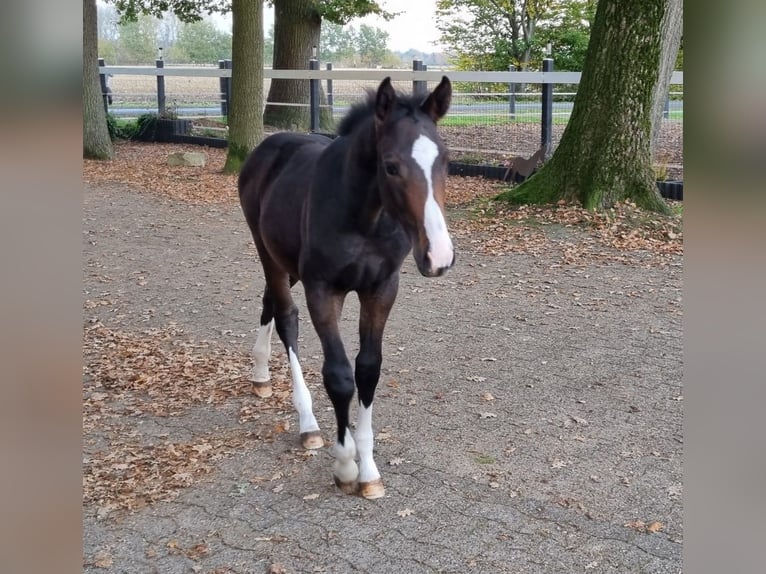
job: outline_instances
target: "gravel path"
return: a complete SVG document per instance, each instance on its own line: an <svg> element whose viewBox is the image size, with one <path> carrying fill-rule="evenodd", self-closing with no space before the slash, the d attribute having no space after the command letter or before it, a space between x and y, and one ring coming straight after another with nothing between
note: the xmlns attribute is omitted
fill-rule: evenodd
<svg viewBox="0 0 766 574"><path fill-rule="evenodd" d="M376 402L376 457L388 492L376 502L340 494L332 484L329 448L310 455L300 449L289 398L262 401L247 393L232 392L220 400L184 404L163 415L146 407L163 401L163 387L109 387L107 378L117 380L136 351L125 344L153 346L157 332L173 333L155 346L166 345L169 360L182 344L198 343L194 355L247 372L247 350L253 345L263 280L240 209L234 204L195 205L151 195L123 185L86 185L83 212L86 402L102 408L87 421L84 439L85 483L112 480L116 495L129 497L131 488L161 471L162 455L142 474L130 475L131 461L149 447L156 452L189 452L206 462L202 474L173 470L167 476L183 485L157 500L137 500L132 511L97 496L86 497L84 509L84 571L134 573L482 572L625 572L677 573L682 571L682 269L679 255L662 265L650 264L638 255L621 261L563 264L559 250L491 256L474 247L484 236L457 237L458 265L443 279L424 279L409 258L403 270L400 294L386 331L383 372ZM324 439L333 439L333 414L320 380L320 349L299 290L295 293L301 312L301 353ZM355 353L356 301L350 297L342 325L349 353ZM543 230L554 241L578 242L581 230L551 226ZM124 338L99 346L90 334L96 326ZM284 353L277 353L272 366L285 384ZM89 366L114 359L110 376ZM204 377L190 377L189 393L206 384ZM232 377L234 384L246 389L246 377ZM179 455L172 464L195 463ZM143 374L161 377L161 366ZM219 449L216 437L230 441Z"/></svg>

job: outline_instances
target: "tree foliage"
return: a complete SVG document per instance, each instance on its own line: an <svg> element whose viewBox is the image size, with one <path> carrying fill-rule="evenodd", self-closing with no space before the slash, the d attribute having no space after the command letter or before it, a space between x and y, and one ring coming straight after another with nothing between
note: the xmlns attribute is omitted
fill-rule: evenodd
<svg viewBox="0 0 766 574"><path fill-rule="evenodd" d="M185 22L193 22L201 20L204 14L225 13L231 11L232 0L111 0L120 14L123 22L136 21L140 15L149 15L161 19L165 13L173 13L181 20Z"/></svg>
<svg viewBox="0 0 766 574"><path fill-rule="evenodd" d="M119 25L119 35L116 45L115 63L119 63L128 65L145 64L152 62L157 58L158 50L158 44L157 40L159 29L157 20L151 16L141 15L135 20Z"/></svg>
<svg viewBox="0 0 766 574"><path fill-rule="evenodd" d="M336 65L347 67L371 67L388 65L399 60L387 47L389 34L380 28L363 24L357 28L351 25L342 25L329 22L322 22L319 56L323 61L331 62Z"/></svg>
<svg viewBox="0 0 766 574"><path fill-rule="evenodd" d="M581 71L584 63L596 8L596 0L586 0L573 2L560 2L551 19L542 20L538 26L534 50L541 58L544 47L550 44L552 48L552 56L555 62L555 68L560 71Z"/></svg>
<svg viewBox="0 0 766 574"><path fill-rule="evenodd" d="M546 45L551 42L555 53L561 55L560 62L557 56L557 69L580 70L588 41L590 24L594 12L595 0L437 0L437 26L441 33L441 40L449 49L458 68L474 70L507 70L510 64L519 69L526 69L544 57Z"/></svg>
<svg viewBox="0 0 766 574"><path fill-rule="evenodd" d="M232 36L220 30L209 20L202 20L197 22L185 23L180 26L173 59L178 62L201 64L211 64L223 59L231 58L232 50Z"/></svg>

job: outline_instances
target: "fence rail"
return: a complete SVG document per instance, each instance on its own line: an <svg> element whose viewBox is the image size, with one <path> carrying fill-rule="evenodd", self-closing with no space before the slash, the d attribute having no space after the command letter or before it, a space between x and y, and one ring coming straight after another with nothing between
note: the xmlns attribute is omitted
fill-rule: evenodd
<svg viewBox="0 0 766 574"><path fill-rule="evenodd" d="M551 154L569 117L581 72L552 72L552 60L543 71L462 71L443 69L429 70L416 59L412 69L330 69L319 69L318 61L311 63L314 69L290 70L264 69L264 94L272 79L289 79L311 82L314 97L304 103L279 104L309 107L312 131L319 131L319 107L330 107L336 120L355 102L364 97L364 89L373 87L388 75L402 91L424 92L447 75L453 83L453 95L450 113L441 124L445 140L452 151L462 154L530 155L542 146ZM166 66L164 61L158 59L154 66L124 66L100 65L102 86L106 86L108 78L113 84L110 96L113 101L110 112L132 118L155 110L161 114L167 110L167 101L172 102L173 111L183 117L227 116L232 69L229 61L220 61L218 67ZM681 148L683 92L676 88L666 102L664 126L673 131L672 138L677 148ZM671 165L682 164L682 148L677 150L656 160ZM683 71L674 71L671 86L683 86ZM326 101L316 96L319 83L325 84ZM122 83L131 77L134 87L129 90ZM537 135L530 135L530 128L537 129ZM560 92L555 91L556 85L564 89Z"/></svg>
<svg viewBox="0 0 766 574"><path fill-rule="evenodd" d="M438 82L444 74L453 82L557 84L576 84L580 82L581 72L503 71L477 71L433 70L420 71L393 69L276 70L266 68L264 72L264 79L329 80L370 80L379 81L388 76L394 81L425 81ZM231 77L232 70L212 67L168 67L104 65L99 67L101 74L200 77ZM670 83L676 85L683 85L683 71L674 71Z"/></svg>

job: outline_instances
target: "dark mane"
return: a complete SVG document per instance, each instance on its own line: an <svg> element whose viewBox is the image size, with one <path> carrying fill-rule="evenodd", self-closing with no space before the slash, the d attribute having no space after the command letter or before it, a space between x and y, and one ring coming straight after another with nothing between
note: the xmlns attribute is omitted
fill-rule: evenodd
<svg viewBox="0 0 766 574"><path fill-rule="evenodd" d="M368 89L365 99L360 102L353 105L341 121L337 130L338 135L343 136L351 134L354 130L366 120L374 115L375 111L376 91ZM397 114L404 115L414 115L419 108L423 100L423 96L411 95L397 92L396 105Z"/></svg>

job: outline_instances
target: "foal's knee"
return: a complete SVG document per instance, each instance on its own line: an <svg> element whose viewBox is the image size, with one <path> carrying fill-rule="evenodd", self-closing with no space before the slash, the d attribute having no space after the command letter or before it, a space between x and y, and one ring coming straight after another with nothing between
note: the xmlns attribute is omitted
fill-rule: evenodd
<svg viewBox="0 0 766 574"><path fill-rule="evenodd" d="M322 373L325 386L332 402L336 409L347 406L350 402L355 390L352 368L347 362L345 363L326 361L323 366Z"/></svg>

